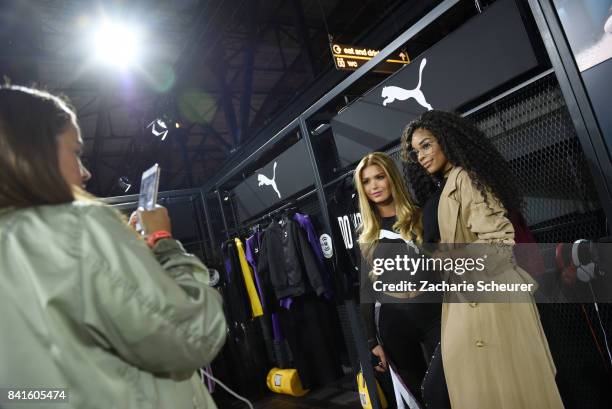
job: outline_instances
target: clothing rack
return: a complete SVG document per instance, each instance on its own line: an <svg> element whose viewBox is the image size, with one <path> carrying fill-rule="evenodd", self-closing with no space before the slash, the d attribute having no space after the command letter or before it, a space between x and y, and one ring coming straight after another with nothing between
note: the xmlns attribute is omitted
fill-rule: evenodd
<svg viewBox="0 0 612 409"><path fill-rule="evenodd" d="M338 182L346 178L347 176L352 175L355 173L355 169L353 169L351 170L346 172L339 176L335 178L331 181L323 185L324 188L326 188L333 185Z"/></svg>
<svg viewBox="0 0 612 409"><path fill-rule="evenodd" d="M229 228L221 231L229 236L238 235L253 226L259 224L266 219L270 219L292 206L296 206L300 202L318 192L316 189L312 189L295 199L284 202L283 204L275 209L263 214L257 218L249 219L242 223L243 227ZM333 185L351 175L355 174L355 169L351 169L322 186L326 188ZM234 220L237 226L239 224L234 213Z"/></svg>
<svg viewBox="0 0 612 409"><path fill-rule="evenodd" d="M252 226L258 224L267 219L270 219L291 207L297 207L298 203L318 192L314 189L309 191L295 199L289 200L285 202L280 206L256 218L248 220L242 223L245 225Z"/></svg>

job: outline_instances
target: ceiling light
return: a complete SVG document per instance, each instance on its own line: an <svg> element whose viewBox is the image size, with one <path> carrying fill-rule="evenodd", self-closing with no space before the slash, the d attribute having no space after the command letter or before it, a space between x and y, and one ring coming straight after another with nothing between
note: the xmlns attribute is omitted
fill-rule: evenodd
<svg viewBox="0 0 612 409"><path fill-rule="evenodd" d="M94 34L93 39L93 44L97 61L104 64L122 68L126 68L134 64L138 58L141 35L139 29L120 22L103 21Z"/></svg>
<svg viewBox="0 0 612 409"><path fill-rule="evenodd" d="M161 137L162 141L166 139L168 133L168 129L166 124L164 120L160 118L153 121L147 125L147 128L151 127L151 131L154 136Z"/></svg>

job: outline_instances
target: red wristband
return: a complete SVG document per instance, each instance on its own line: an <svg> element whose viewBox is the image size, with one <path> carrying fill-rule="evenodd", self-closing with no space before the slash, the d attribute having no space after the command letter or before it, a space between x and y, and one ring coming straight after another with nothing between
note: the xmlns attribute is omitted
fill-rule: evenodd
<svg viewBox="0 0 612 409"><path fill-rule="evenodd" d="M147 242L148 246L152 248L156 243L158 240L166 238L172 238L172 236L170 232L166 231L158 231L151 233L147 238Z"/></svg>

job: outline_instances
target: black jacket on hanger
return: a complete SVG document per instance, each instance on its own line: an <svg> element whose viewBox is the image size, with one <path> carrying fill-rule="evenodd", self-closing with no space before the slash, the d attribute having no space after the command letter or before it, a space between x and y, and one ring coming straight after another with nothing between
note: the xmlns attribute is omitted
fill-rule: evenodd
<svg viewBox="0 0 612 409"><path fill-rule="evenodd" d="M299 296L314 291L318 296L325 292L324 282L315 257L307 239L297 223L285 215L278 221L273 222L265 230L258 261L258 272L264 283L266 298L273 296L277 299ZM268 305L274 305L274 299L272 299Z"/></svg>
<svg viewBox="0 0 612 409"><path fill-rule="evenodd" d="M350 293L358 289L361 257L358 241L359 236L358 229L361 224L361 215L359 211L358 198L356 190L353 183L353 176L350 174L340 181L336 186L332 197L328 205L330 220L334 241L333 246L334 250L333 265L334 271L341 273L346 281L346 290Z"/></svg>
<svg viewBox="0 0 612 409"><path fill-rule="evenodd" d="M229 322L238 322L242 323L250 321L251 315L249 300L243 277L239 258L234 240L228 240L224 245L222 249L223 258L226 262L225 268L226 270L222 282L223 293L227 310L229 314L227 318Z"/></svg>

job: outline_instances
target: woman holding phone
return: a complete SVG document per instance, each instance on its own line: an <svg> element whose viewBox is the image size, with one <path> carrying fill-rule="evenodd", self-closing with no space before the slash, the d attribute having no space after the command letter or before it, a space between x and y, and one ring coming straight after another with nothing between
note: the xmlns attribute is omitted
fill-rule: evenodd
<svg viewBox="0 0 612 409"><path fill-rule="evenodd" d="M80 160L83 144L75 113L60 99L43 91L17 86L0 86L0 279L1 341L0 346L0 385L21 387L63 389L68 396L70 408L133 408L152 407L175 408L210 408L216 406L195 372L212 360L225 342L226 326L220 295L208 285L208 269L171 237L171 223L165 208L139 212L146 243L124 222L116 211L93 200L82 188L91 176Z"/></svg>

